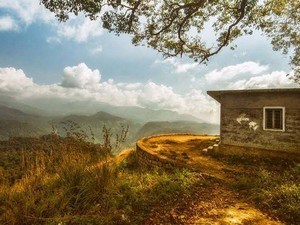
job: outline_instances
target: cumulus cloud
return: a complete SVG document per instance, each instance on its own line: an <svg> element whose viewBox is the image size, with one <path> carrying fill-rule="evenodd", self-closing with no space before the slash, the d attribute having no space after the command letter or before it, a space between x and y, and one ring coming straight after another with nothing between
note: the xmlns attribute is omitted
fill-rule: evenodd
<svg viewBox="0 0 300 225"><path fill-rule="evenodd" d="M157 84L150 81L144 84L140 83L116 83L112 80L105 81L101 81L101 76L99 70L91 70L85 63L78 64L80 65L65 68L62 75L62 84L41 85L35 84L32 79L27 77L22 70L17 70L13 68L0 68L0 93L10 94L13 96L26 102L38 102L49 105L51 102L57 104L58 102L65 103L75 101L85 102L106 103L122 106L136 106L145 107L153 109L163 109L176 111L180 113L190 114L207 121L214 122L218 122L218 108L217 103L198 90L192 90L185 94L179 94L174 91L173 88L162 84Z"/></svg>
<svg viewBox="0 0 300 225"><path fill-rule="evenodd" d="M180 104L181 100L180 96L178 94L174 93L173 89L164 85L160 85L153 82L149 82L143 86L142 92L138 100L139 100L139 104L145 106L149 108L158 108L156 109L164 108L173 109Z"/></svg>
<svg viewBox="0 0 300 225"><path fill-rule="evenodd" d="M56 32L55 36L49 37L45 40L49 43L58 42L62 39L72 40L78 42L85 42L92 38L98 37L102 34L102 30L99 21L92 21L82 15L77 17L73 16L65 23L59 23L55 17L53 13L48 10L41 4L39 4L39 1L29 0L0 0L0 9L4 10L11 14L11 18L14 22L18 21L18 24L15 23L15 26L19 27L32 25L32 23L39 22L50 25ZM17 19L12 19L12 16L16 18Z"/></svg>
<svg viewBox="0 0 300 225"><path fill-rule="evenodd" d="M65 24L66 25L60 25L62 24L57 25L57 32L58 36L64 38L76 41L77 42L86 42L88 39L100 36L102 34L102 30L99 21L92 21L87 18L83 17L78 17L80 18L72 19Z"/></svg>
<svg viewBox="0 0 300 225"><path fill-rule="evenodd" d="M23 71L23 70L10 67L6 68L0 68L0 91L1 93L10 94L14 94L21 93L25 90L29 90L30 88L34 86L34 84L32 78L28 78Z"/></svg>
<svg viewBox="0 0 300 225"><path fill-rule="evenodd" d="M261 73L267 70L269 66L257 64L259 63L248 61L250 62L245 62L240 64L228 66L223 68L220 70L214 70L208 73L204 76L207 82L212 84L221 81L226 81L231 80L237 76L240 75L245 74L256 75Z"/></svg>
<svg viewBox="0 0 300 225"><path fill-rule="evenodd" d="M18 26L15 21L15 20L10 17L10 16L6 16L4 17L0 17L0 31L11 31L18 30Z"/></svg>
<svg viewBox="0 0 300 225"><path fill-rule="evenodd" d="M91 86L96 84L100 82L101 78L101 75L98 69L94 70L89 69L85 63L81 63L77 66L71 67L66 67L63 72L62 79L62 84L60 84L64 87L77 88L83 88L87 86Z"/></svg>
<svg viewBox="0 0 300 225"><path fill-rule="evenodd" d="M169 58L162 61L161 60L157 60L153 63L160 64L168 64L172 66L174 70L174 73L180 74L189 72L194 69L198 67L196 66L200 66L199 65L198 63L183 63L178 60L179 59L173 58Z"/></svg>
<svg viewBox="0 0 300 225"><path fill-rule="evenodd" d="M286 76L286 72L282 71L274 71L274 72L267 74L252 77L248 79L244 79L233 82L231 82L228 86L233 89L241 89L260 88L273 88L288 87L292 87L297 85Z"/></svg>
<svg viewBox="0 0 300 225"><path fill-rule="evenodd" d="M102 81L100 72L96 69L92 70L84 62L78 65L64 68L62 75L62 84L38 85L21 70L13 68L0 68L0 93L18 98L25 102L35 101L49 104L66 103L74 101L80 101L84 106L87 102L98 103L108 103L113 105L126 106L137 106L155 109L165 109L175 111L179 113L190 114L209 122L218 122L219 108L218 104L199 89L192 89L184 94L175 92L172 87L150 81L145 83L117 83L113 80ZM236 81L228 81L225 88L236 89L284 87L292 87L297 85L287 78L285 71L275 71L267 74L259 75Z"/></svg>
<svg viewBox="0 0 300 225"><path fill-rule="evenodd" d="M1 8L10 12L13 12L18 19L23 23L27 25L29 25L35 21L40 20L38 21L49 22L55 19L52 13L44 8L43 6L39 4L39 1L25 0L13 0L15 1L9 0L1 0L0 3L0 8Z"/></svg>

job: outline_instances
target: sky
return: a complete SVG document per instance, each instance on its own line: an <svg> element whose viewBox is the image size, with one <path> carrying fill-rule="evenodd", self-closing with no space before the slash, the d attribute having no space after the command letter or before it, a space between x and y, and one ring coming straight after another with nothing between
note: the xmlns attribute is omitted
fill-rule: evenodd
<svg viewBox="0 0 300 225"><path fill-rule="evenodd" d="M26 103L30 103L34 100L44 101L48 100L66 102L82 101L84 106L84 101L101 102L123 106L137 106L155 109L165 109L190 114L209 122L218 122L219 104L206 94L206 90L293 87L297 86L285 76L291 71L288 62L288 57L273 51L269 40L257 32L250 36L240 38L235 42L238 46L236 50L223 49L220 54L211 59L207 65L200 65L186 58L171 58L165 59L153 49L141 46L137 47L133 46L128 35L115 36L102 29L100 20L92 21L82 16L74 17L64 23L59 23L53 14L40 5L38 0L0 0L0 94L13 97ZM208 37L214 34L207 33Z"/></svg>

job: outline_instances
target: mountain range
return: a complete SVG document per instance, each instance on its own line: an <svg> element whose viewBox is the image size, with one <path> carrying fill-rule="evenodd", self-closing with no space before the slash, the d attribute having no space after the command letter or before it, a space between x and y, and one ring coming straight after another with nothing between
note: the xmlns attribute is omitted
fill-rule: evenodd
<svg viewBox="0 0 300 225"><path fill-rule="evenodd" d="M67 129L77 129L85 133L90 137L93 136L96 142L101 141L103 126L109 129L113 135L121 132L124 127L129 126L129 130L127 138L127 144L133 144L139 138L146 136L165 133L187 133L210 134L219 134L219 125L206 123L195 117L167 110L155 110L137 107L115 106L107 104L99 104L97 109L95 106L92 114L83 113L91 107L88 107L80 111L78 106L81 104L72 103L68 106L68 110L65 110L66 115L63 113L53 113L54 110L48 111L24 104L13 99L8 100L4 100L0 98L0 139L7 139L13 136L38 136L49 133L54 130L60 134L65 135ZM68 114L66 111L73 112Z"/></svg>

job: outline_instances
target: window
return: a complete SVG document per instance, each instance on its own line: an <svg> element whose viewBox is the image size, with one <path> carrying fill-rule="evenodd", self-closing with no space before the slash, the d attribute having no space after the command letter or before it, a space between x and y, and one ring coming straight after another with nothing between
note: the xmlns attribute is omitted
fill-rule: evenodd
<svg viewBox="0 0 300 225"><path fill-rule="evenodd" d="M285 131L285 108L283 107L264 107L263 120L264 130Z"/></svg>

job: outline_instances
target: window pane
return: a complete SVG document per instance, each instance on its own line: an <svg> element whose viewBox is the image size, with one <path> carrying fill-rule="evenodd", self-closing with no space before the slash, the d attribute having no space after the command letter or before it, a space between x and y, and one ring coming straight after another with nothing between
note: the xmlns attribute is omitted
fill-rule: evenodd
<svg viewBox="0 0 300 225"><path fill-rule="evenodd" d="M281 108L266 108L265 111L265 128L268 129L274 129L283 130L283 109Z"/></svg>
<svg viewBox="0 0 300 225"><path fill-rule="evenodd" d="M272 128L277 129L282 129L282 109L274 109L274 127Z"/></svg>
<svg viewBox="0 0 300 225"><path fill-rule="evenodd" d="M273 128L272 117L272 110L270 109L266 109L265 116L266 116L265 121L266 122L265 126L267 129L271 129Z"/></svg>

